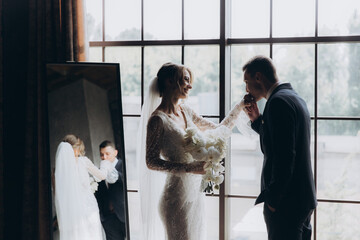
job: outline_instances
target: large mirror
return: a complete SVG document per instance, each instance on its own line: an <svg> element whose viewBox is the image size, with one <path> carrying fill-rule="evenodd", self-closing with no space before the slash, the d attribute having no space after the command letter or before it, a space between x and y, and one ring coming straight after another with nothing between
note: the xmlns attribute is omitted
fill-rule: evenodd
<svg viewBox="0 0 360 240"><path fill-rule="evenodd" d="M89 172L90 184L99 209L99 215L94 217L96 223L100 217L101 225L102 239L106 239L106 234L114 228L116 233L121 228L126 240L130 239L129 232L125 157L120 78L120 68L118 63L58 63L46 65L48 114L49 140L49 153L51 162L53 217L53 240L59 239L59 221L56 210L55 197L56 191L56 155L59 144L68 133L78 136L83 142L85 147L85 156L99 169L106 150L100 153L101 149L107 149L107 145L101 145L105 140L113 142L117 151L116 160L112 162L119 175L115 183L111 183L106 179L96 183ZM90 224L91 228L98 228ZM94 229L89 229L90 234ZM68 196L70 199L75 196ZM110 174L114 175L114 171Z"/></svg>

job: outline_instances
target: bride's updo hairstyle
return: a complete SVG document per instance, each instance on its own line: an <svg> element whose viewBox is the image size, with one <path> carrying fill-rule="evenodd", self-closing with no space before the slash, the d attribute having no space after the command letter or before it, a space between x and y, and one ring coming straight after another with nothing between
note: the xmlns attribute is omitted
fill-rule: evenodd
<svg viewBox="0 0 360 240"><path fill-rule="evenodd" d="M81 157L85 155L85 147L83 142L79 137L72 134L69 134L65 136L62 141L65 142L69 143L73 148L74 149L78 149Z"/></svg>
<svg viewBox="0 0 360 240"><path fill-rule="evenodd" d="M176 86L180 88L180 84L183 79L184 74L184 70L188 71L190 75L190 82L192 82L192 73L190 69L182 65L180 65L173 63L169 62L162 65L157 74L158 88L160 96L161 97L163 96L165 91L166 91L166 80L170 80L173 86Z"/></svg>

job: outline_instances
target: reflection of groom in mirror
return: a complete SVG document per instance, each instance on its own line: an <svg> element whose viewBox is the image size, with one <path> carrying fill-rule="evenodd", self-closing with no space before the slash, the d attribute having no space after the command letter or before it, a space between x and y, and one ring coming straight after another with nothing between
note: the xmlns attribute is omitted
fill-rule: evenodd
<svg viewBox="0 0 360 240"><path fill-rule="evenodd" d="M123 166L122 159L117 159L118 152L112 142L105 140L99 145L100 151L100 155L102 160L108 160L112 162L116 169L118 173L118 179L115 183L110 183L105 180L100 182L98 188L97 192L95 194L99 206L101 222L105 231L106 237L107 240L122 240L126 237L125 226L124 201L124 194L123 177L122 170Z"/></svg>
<svg viewBox="0 0 360 240"><path fill-rule="evenodd" d="M310 116L305 102L293 89L289 83L279 83L275 68L270 58L260 56L256 56L243 66L246 91L252 95L256 101L266 97L267 101L263 114L260 114L255 102L245 109L251 121L251 126L260 136L261 149L264 155L261 179L261 192L257 199L256 204L264 202L264 216L268 233L268 240L311 240L311 228L310 221L312 213L317 204L310 155Z"/></svg>

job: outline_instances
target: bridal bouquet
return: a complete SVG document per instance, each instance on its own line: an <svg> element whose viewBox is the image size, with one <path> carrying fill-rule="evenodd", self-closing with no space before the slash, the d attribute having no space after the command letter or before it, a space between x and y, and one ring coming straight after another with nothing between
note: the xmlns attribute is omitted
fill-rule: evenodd
<svg viewBox="0 0 360 240"><path fill-rule="evenodd" d="M185 140L185 151L191 154L193 158L199 161L206 161L205 168L206 173L203 177L201 187L202 191L209 193L213 193L215 189L219 190L219 186L224 180L224 172L225 168L222 161L226 154L226 138L224 132L229 131L226 127L226 130L220 129L209 130L202 132L196 127L191 127L186 129ZM223 130L222 135L218 130Z"/></svg>
<svg viewBox="0 0 360 240"><path fill-rule="evenodd" d="M93 193L95 193L98 189L98 184L93 177L90 176L89 179L90 177L90 187Z"/></svg>

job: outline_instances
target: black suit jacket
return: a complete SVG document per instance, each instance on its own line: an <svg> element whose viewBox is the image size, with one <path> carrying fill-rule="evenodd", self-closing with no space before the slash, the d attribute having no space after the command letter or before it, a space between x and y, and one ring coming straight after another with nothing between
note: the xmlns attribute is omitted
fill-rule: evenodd
<svg viewBox="0 0 360 240"><path fill-rule="evenodd" d="M113 211L117 217L120 221L125 223L124 199L124 195L123 176L122 171L123 173L123 164L121 159L118 159L118 162L115 167L118 172L119 176L117 181L112 184L108 184L108 188L104 180L99 183L98 190L94 193L97 200L99 208L101 221L105 221L108 216L112 213L110 209L110 203L113 207Z"/></svg>
<svg viewBox="0 0 360 240"><path fill-rule="evenodd" d="M261 192L257 199L255 204L264 202L275 208L284 207L294 207L300 210L307 210L314 209L317 205L315 189L311 164L310 143L311 135L310 130L311 126L310 117L305 101L294 91L289 83L284 83L275 88L268 100L265 107L263 114L250 125L260 136L261 149L264 155L264 159L261 180Z"/></svg>

